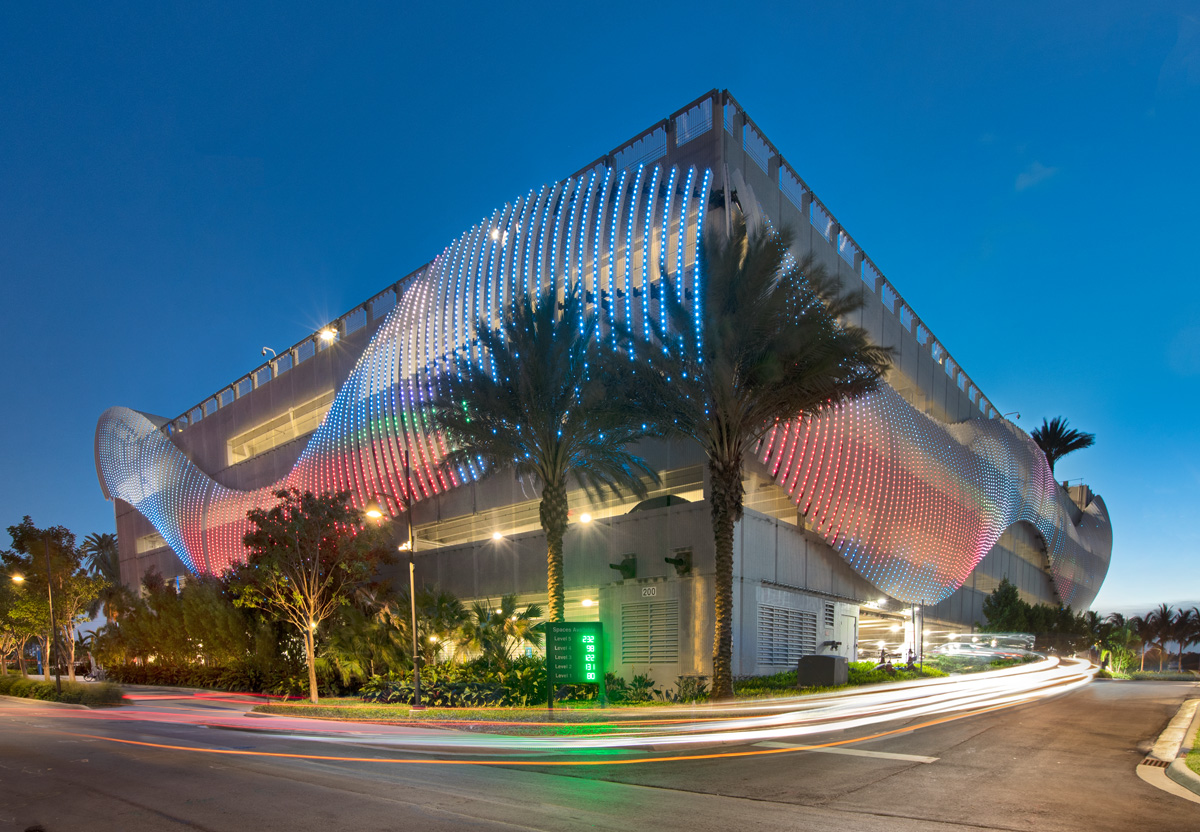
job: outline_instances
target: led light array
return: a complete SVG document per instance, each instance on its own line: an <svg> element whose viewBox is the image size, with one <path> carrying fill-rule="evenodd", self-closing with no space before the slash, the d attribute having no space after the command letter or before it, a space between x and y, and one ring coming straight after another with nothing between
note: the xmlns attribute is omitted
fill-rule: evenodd
<svg viewBox="0 0 1200 832"><path fill-rule="evenodd" d="M871 396L844 404L818 419L776 427L765 440L760 458L815 528L861 575L892 597L910 603L937 603L958 588L1009 527L1023 521L1035 527L1045 540L1054 585L1063 603L1085 608L1095 596L1107 571L1112 542L1106 509L1098 497L1081 514L1078 524L1071 519L1073 506L1059 490L1039 448L1007 421L975 419L952 425L941 424L916 410L889 386L883 385Z"/></svg>
<svg viewBox="0 0 1200 832"><path fill-rule="evenodd" d="M247 510L271 505L278 487L350 492L360 508L380 494L403 495L409 481L414 503L484 474L477 464L448 473L437 464L447 449L427 422L434 378L466 355L481 361L474 324L481 319L498 328L515 301L579 283L588 303L602 306L633 332L647 332L663 303L657 277L664 271L695 318L695 339L702 337L700 293L695 290L698 235L712 180L711 172L657 167L598 171L541 188L505 206L465 233L414 280L376 333L290 474L275 485L247 493L223 487L194 466L148 418L125 408L110 408L97 425L97 461L106 493L129 502L149 519L192 571L220 573L242 559ZM778 427L764 444L763 459L819 531L852 566L888 595L909 602L937 602L958 587L1009 526L1024 520L1043 533L1056 586L1064 603L1091 602L1107 570L1112 535L1102 501L1092 502L1076 524L1039 451L1023 433L1000 421L973 420L947 427L921 414L885 385L879 392L810 422Z"/></svg>
<svg viewBox="0 0 1200 832"><path fill-rule="evenodd" d="M541 188L498 210L461 236L415 279L379 328L290 474L275 485L249 492L225 488L196 467L147 417L126 408L112 408L103 414L97 426L97 463L106 494L128 501L149 519L191 571L220 573L244 558L242 541L250 508L273 505L278 488L350 492L359 508L379 495L402 495L411 481L413 503L483 475L478 465L447 473L437 464L447 449L427 422L434 378L464 355L482 361L474 326L481 319L497 328L517 300L578 284L591 307L601 305L634 332L644 332L660 310L657 288L660 274L667 274L682 296L693 297L699 233L712 179L711 171L655 167L597 171Z"/></svg>

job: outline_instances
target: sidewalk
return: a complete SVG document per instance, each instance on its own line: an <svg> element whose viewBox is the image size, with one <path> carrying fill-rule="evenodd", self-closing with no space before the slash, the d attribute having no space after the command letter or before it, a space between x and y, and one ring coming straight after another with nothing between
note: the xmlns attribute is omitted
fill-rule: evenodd
<svg viewBox="0 0 1200 832"><path fill-rule="evenodd" d="M1149 755L1140 762L1137 768L1138 777L1160 789L1200 804L1200 776L1187 767L1186 758L1192 747L1200 722L1200 699L1188 699L1181 707L1179 711L1156 741Z"/></svg>

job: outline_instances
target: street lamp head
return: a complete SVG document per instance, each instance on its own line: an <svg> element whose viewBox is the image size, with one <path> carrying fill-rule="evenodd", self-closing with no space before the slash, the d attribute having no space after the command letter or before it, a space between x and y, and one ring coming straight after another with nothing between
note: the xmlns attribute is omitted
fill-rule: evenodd
<svg viewBox="0 0 1200 832"><path fill-rule="evenodd" d="M383 518L386 515L377 502L371 501L373 502L368 503L364 510L366 516L376 520Z"/></svg>
<svg viewBox="0 0 1200 832"><path fill-rule="evenodd" d="M11 580L16 583L22 583L25 581L25 577L19 574L11 575Z"/></svg>

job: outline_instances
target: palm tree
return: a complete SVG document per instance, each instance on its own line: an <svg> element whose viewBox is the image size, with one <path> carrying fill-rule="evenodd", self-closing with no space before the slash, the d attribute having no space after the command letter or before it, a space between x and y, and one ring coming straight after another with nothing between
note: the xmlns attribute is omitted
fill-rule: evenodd
<svg viewBox="0 0 1200 832"><path fill-rule="evenodd" d="M84 567L94 575L101 577L113 584L120 584L121 580L120 560L117 535L110 533L93 533L85 537L80 548L84 556L83 563Z"/></svg>
<svg viewBox="0 0 1200 832"><path fill-rule="evenodd" d="M1043 419L1043 425L1032 432L1031 437L1044 453L1051 472L1053 474L1055 463L1064 456L1074 451L1091 447L1095 440L1095 435L1068 428L1067 418L1060 416L1050 420Z"/></svg>
<svg viewBox="0 0 1200 832"><path fill-rule="evenodd" d="M490 601L478 601L473 604L460 628L456 638L457 645L464 650L478 653L489 664L503 668L512 660L512 650L523 644L540 647L543 640L542 627L534 622L544 614L542 608L536 604L529 604L522 610L517 609L517 595L510 594L502 597L499 607L492 608Z"/></svg>
<svg viewBox="0 0 1200 832"><path fill-rule="evenodd" d="M454 641L468 616L461 601L452 593L437 589L424 588L417 591L416 602L418 640L423 664L427 665L435 662L443 644ZM395 600L386 604L385 615L398 632L402 633L406 644L411 644L411 603L409 593L404 589Z"/></svg>
<svg viewBox="0 0 1200 832"><path fill-rule="evenodd" d="M1147 620L1153 627L1153 639L1160 651L1159 658L1159 671L1162 671L1167 642L1172 639L1174 620L1174 611L1172 607L1166 604L1162 604L1148 615Z"/></svg>
<svg viewBox="0 0 1200 832"><path fill-rule="evenodd" d="M317 658L317 667L321 672L340 676L343 686L349 686L354 678L365 680L401 665L410 652L406 635L394 626L387 612L388 608L364 610L353 604L346 604L341 609L326 633Z"/></svg>
<svg viewBox="0 0 1200 832"><path fill-rule="evenodd" d="M115 618L113 601L118 599L121 594L121 579L120 558L117 535L110 533L93 533L85 537L79 549L84 556L83 563L84 568L93 575L104 579L108 583L87 608L88 616L95 618L103 608L106 616Z"/></svg>
<svg viewBox="0 0 1200 832"><path fill-rule="evenodd" d="M1194 609L1179 609L1176 614L1171 627L1172 638L1179 646L1178 659L1178 669L1182 672L1183 668L1182 664L1184 651L1186 647L1200 640L1200 610Z"/></svg>
<svg viewBox="0 0 1200 832"><path fill-rule="evenodd" d="M1128 621L1129 625L1141 644L1140 670L1144 671L1146 648L1152 644L1156 634L1156 627L1149 615L1145 616L1133 616Z"/></svg>
<svg viewBox="0 0 1200 832"><path fill-rule="evenodd" d="M434 420L454 449L443 460L444 467L458 471L508 468L541 484L540 520L547 544L549 618L555 622L563 620L564 600L562 551L569 511L567 485L572 479L591 492L629 490L643 498L647 492L641 477L657 480L656 471L625 447L646 435L644 418L632 406L627 392L633 389L635 363L597 340L598 315L585 312L584 300L576 284L560 300L551 288L535 304L528 298L515 306L510 320L494 331L480 321L478 362L468 358L438 379ZM629 343L623 334L618 342Z"/></svg>
<svg viewBox="0 0 1200 832"><path fill-rule="evenodd" d="M1098 648L1105 635L1104 620L1095 610L1087 610L1081 615L1080 619L1085 636L1088 640L1089 648Z"/></svg>
<svg viewBox="0 0 1200 832"><path fill-rule="evenodd" d="M810 417L873 390L890 363L891 350L871 344L864 329L837 321L862 305L861 293L841 295L839 283L809 258L796 263L789 255L790 233L765 230L748 234L743 215L730 216L731 235L726 239L717 222L710 225L701 249L701 311L698 322L679 300L666 279L665 312L658 324L663 355L655 358L662 388L658 393L667 422L659 424L664 432L694 438L707 454L711 486L711 515L716 554L713 698L732 697L733 534L743 512L743 470L745 459L768 430L783 421Z"/></svg>

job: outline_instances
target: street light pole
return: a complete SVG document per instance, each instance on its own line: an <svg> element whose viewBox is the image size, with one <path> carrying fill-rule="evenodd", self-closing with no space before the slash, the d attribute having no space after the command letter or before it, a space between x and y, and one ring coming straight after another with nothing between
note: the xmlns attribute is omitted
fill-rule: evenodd
<svg viewBox="0 0 1200 832"><path fill-rule="evenodd" d="M414 701L411 710L424 710L421 700L420 658L415 597L415 551L414 530L411 512L412 506L412 489L408 454L407 449L404 456L404 499L399 498L389 493L377 493L373 496L391 498L398 506L403 508L405 514L407 535L405 544L399 548L408 551L410 560L409 564L411 629L411 637L414 672L413 676L414 688ZM369 506L366 512L369 517L380 518L384 514L377 507Z"/></svg>
<svg viewBox="0 0 1200 832"><path fill-rule="evenodd" d="M411 481L408 450L406 447L404 459L404 471L405 477L404 490L405 498L404 502L407 533L407 544L410 560L409 566L411 619L411 634L414 668L414 703L411 709L420 710L424 708L421 701L421 681L420 658L415 597L415 550L411 509Z"/></svg>
<svg viewBox="0 0 1200 832"><path fill-rule="evenodd" d="M61 676L56 659L58 652L55 648L57 641L57 631L54 617L52 583L52 572L50 552L50 534L47 530L44 534L44 545L47 568L47 580L50 626L51 633L48 648L49 655L48 659L54 666L57 691L60 695L62 691L61 682Z"/></svg>

